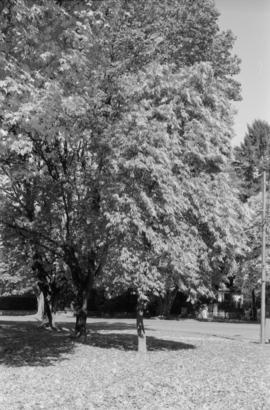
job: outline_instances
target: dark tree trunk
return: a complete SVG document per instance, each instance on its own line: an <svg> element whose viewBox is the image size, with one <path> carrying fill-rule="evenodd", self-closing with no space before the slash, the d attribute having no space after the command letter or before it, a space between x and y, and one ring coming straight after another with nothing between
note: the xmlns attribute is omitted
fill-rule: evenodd
<svg viewBox="0 0 270 410"><path fill-rule="evenodd" d="M66 245L64 258L71 272L72 279L75 286L77 290L77 294L75 304L74 302L74 307L76 319L75 328L75 337L79 337L83 336L86 341L87 331L86 327L87 317L87 302L90 290L92 287L93 275L91 274L91 270L92 266L89 266L88 273L86 279L78 260L76 256L75 248L70 245Z"/></svg>
<svg viewBox="0 0 270 410"><path fill-rule="evenodd" d="M91 289L92 291L95 276L96 276L101 272L103 263L102 262L96 267L96 253L92 248L87 255L87 268L82 268L76 255L75 246L70 245L66 245L64 250L65 250L64 258L71 272L73 282L77 290L77 295L75 304L74 308L75 308L76 321L75 326L75 333L76 337L84 336L84 341L86 341L87 333L86 323L87 321L87 304Z"/></svg>
<svg viewBox="0 0 270 410"><path fill-rule="evenodd" d="M48 320L48 324L50 328L54 328L55 327L54 324L52 309L50 301L48 295L44 296L44 313Z"/></svg>
<svg viewBox="0 0 270 410"><path fill-rule="evenodd" d="M256 300L255 289L253 289L252 292L252 319L256 321L257 319L257 315Z"/></svg>
<svg viewBox="0 0 270 410"><path fill-rule="evenodd" d="M86 341L87 335L87 330L86 326L87 320L87 310L88 294L87 290L82 290L78 295L76 303L76 315L75 332L75 336L79 338L83 337L84 341Z"/></svg>
<svg viewBox="0 0 270 410"><path fill-rule="evenodd" d="M93 286L93 273L90 269L87 274L87 278L82 281L81 285L78 290L75 306L75 314L76 318L75 329L75 337L79 338L83 337L84 342L86 342L87 334L87 325L88 303L88 299Z"/></svg>
<svg viewBox="0 0 270 410"><path fill-rule="evenodd" d="M146 338L144 324L143 317L144 319L144 308L145 306L144 301L138 298L137 303L137 318L136 323L137 327L138 343L138 352L141 353L146 353L147 349L146 342Z"/></svg>

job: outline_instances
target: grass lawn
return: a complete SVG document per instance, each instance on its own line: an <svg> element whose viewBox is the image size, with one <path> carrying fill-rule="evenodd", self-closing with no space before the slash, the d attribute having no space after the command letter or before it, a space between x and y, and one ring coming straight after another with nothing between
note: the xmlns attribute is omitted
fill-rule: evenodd
<svg viewBox="0 0 270 410"><path fill-rule="evenodd" d="M270 345L260 346L256 340L258 325L209 324L192 321L146 321L147 339L149 351L146 356L139 356L136 351L136 341L134 321L130 320L89 319L89 334L87 344L78 343L69 337L69 331L75 319L62 317L60 325L62 330L58 332L52 332L38 328L38 323L34 321L0 318L0 409L131 409L244 409L270 409Z"/></svg>

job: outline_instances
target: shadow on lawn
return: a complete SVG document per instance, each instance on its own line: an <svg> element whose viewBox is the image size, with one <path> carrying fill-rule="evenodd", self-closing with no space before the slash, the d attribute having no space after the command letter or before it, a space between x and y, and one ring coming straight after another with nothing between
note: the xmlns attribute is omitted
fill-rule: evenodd
<svg viewBox="0 0 270 410"><path fill-rule="evenodd" d="M117 322L113 323L107 322L96 322L87 324L88 335L86 344L106 349L113 348L130 351L137 351L137 344L136 325L123 322ZM152 336L147 336L147 347L149 351L172 350L192 349L196 347L192 345L174 341L159 339ZM59 323L59 327L64 327L70 330L74 330L74 325L70 323ZM133 330L135 334L125 333L114 333L110 331L123 331L126 330ZM98 333L102 331L108 331L108 333ZM146 325L145 329L147 334L148 329ZM154 332L152 328L150 332Z"/></svg>
<svg viewBox="0 0 270 410"><path fill-rule="evenodd" d="M0 365L4 364L8 366L14 366L18 367L23 366L44 366L53 365L56 361L68 359L64 356L72 352L74 347L74 343L67 333L50 331L39 328L37 323L21 322L0 322Z"/></svg>
<svg viewBox="0 0 270 410"><path fill-rule="evenodd" d="M99 322L87 323L87 327L88 331L94 331L96 332L106 330L111 331L115 331L132 330L136 331L136 329L135 320L133 325L125 322L113 322L113 323L105 321L101 321L103 322ZM60 321L56 323L62 328L68 328L71 332L74 328L74 323L68 323ZM147 331L147 327L145 327L146 329ZM75 323L75 318L74 321Z"/></svg>
<svg viewBox="0 0 270 410"><path fill-rule="evenodd" d="M86 344L97 347L102 348L108 349L113 348L121 350L130 351L137 351L137 338L136 334L129 334L109 333L101 334L96 332L94 333L89 333ZM147 343L147 347L148 351L174 351L186 349L193 349L196 347L193 345L180 342L160 339L152 336L146 336Z"/></svg>
<svg viewBox="0 0 270 410"><path fill-rule="evenodd" d="M69 330L75 326L70 324L65 324L65 329L59 332L46 330L39 328L37 323L23 322L0 322L0 364L17 367L24 366L48 366L56 364L56 362L64 360L70 360L68 354L73 354L75 344L81 344L81 342L70 337ZM88 325L90 332L88 335L86 345L107 349L113 348L126 351L137 351L137 337L135 331L135 326L126 324L118 323L111 324L100 322ZM147 347L149 351L173 351L185 349L194 349L195 346L179 342L159 339L151 336L147 336ZM134 329L134 334L118 333L99 333L100 330L107 331L123 330Z"/></svg>

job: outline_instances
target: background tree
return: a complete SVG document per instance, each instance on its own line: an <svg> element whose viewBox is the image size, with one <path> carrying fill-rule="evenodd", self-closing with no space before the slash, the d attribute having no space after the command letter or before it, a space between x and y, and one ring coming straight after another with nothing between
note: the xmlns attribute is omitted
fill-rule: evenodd
<svg viewBox="0 0 270 410"><path fill-rule="evenodd" d="M240 266L240 271L237 280L242 289L246 301L252 306L253 318L256 319L256 310L257 304L256 300L259 296L259 290L261 271L261 205L262 201L260 192L261 190L262 171L266 169L268 175L270 130L270 126L266 121L260 120L256 120L249 126L243 142L234 150L235 164L236 184L239 190L241 200L245 203L248 216L246 220L245 227L248 238L248 249L241 261ZM265 229L269 230L268 222ZM269 208L266 213L269 214Z"/></svg>
<svg viewBox="0 0 270 410"><path fill-rule="evenodd" d="M260 298L261 270L262 258L262 214L261 216L262 208L262 198L260 193L257 195L253 195L244 206L247 208L247 216L245 224L246 234L248 239L246 251L239 262L239 271L236 277L235 284L241 289L246 307L251 307L252 311L251 317L255 320L257 319L257 314L258 302ZM266 225L267 238L269 233L269 224ZM266 243L267 248L269 248L269 238ZM268 259L266 263L270 263ZM268 207L268 214L269 212L269 205Z"/></svg>
<svg viewBox="0 0 270 410"><path fill-rule="evenodd" d="M241 201L246 202L251 197L258 194L261 188L261 173L264 165L268 165L269 159L270 126L266 121L260 120L256 120L250 125L248 125L248 129L244 139L240 146L235 147L234 154L236 163L235 166L235 170L238 177L238 186L239 186Z"/></svg>
<svg viewBox="0 0 270 410"><path fill-rule="evenodd" d="M246 229L248 240L248 249L241 261L240 266L240 271L237 280L242 289L246 302L250 304L252 308L252 317L256 320L256 312L257 304L256 299L258 300L260 292L261 262L261 205L262 201L260 192L261 188L262 171L268 167L269 159L269 148L270 126L266 121L260 120L256 120L249 126L243 142L239 146L235 148L235 173L236 177L235 181L240 193L240 198L245 204L247 210ZM268 208L267 215L270 212ZM267 230L269 229L267 222Z"/></svg>

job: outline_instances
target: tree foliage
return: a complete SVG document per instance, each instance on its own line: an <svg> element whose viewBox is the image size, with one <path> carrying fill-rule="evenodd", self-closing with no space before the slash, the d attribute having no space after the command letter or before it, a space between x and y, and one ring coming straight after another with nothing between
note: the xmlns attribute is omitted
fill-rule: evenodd
<svg viewBox="0 0 270 410"><path fill-rule="evenodd" d="M244 256L241 260L240 271L237 280L242 289L246 300L251 300L252 292L259 293L262 265L262 197L261 193L262 185L262 174L263 170L267 170L267 180L269 175L268 169L269 157L269 148L270 126L266 121L260 120L255 120L248 128L247 132L243 141L239 146L235 148L235 164L236 184L239 190L240 198L244 203L246 207L248 216L245 225L248 241L247 240L248 248ZM267 234L266 249L270 246L268 238L269 230L268 218L269 214L269 205L267 200L266 230ZM268 186L267 188L267 197L268 195ZM267 259L267 267L269 262Z"/></svg>
<svg viewBox="0 0 270 410"><path fill-rule="evenodd" d="M270 126L266 121L260 120L255 120L252 124L248 126L247 132L243 141L240 145L235 148L235 168L237 176L239 180L239 187L241 198L244 202L253 196L256 196L261 188L261 179L260 175L262 171L267 165L269 161Z"/></svg>
<svg viewBox="0 0 270 410"><path fill-rule="evenodd" d="M37 251L53 263L63 264L66 272L70 272L78 296L79 310L85 314L88 294L94 284L107 287L109 293L132 289L144 304L150 294L161 294L176 287L193 295L210 292L221 277L233 271L235 257L242 252L243 237L240 222L243 217L235 191L226 172L230 162L233 115L231 101L239 98L239 86L233 78L239 69L239 60L232 55L233 37L231 33L219 31L218 14L211 0L134 1L116 0L82 2L72 1L14 0L3 7L1 15L1 39L1 165L2 175L1 220L6 230L4 235L14 235L33 256Z"/></svg>

